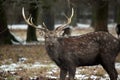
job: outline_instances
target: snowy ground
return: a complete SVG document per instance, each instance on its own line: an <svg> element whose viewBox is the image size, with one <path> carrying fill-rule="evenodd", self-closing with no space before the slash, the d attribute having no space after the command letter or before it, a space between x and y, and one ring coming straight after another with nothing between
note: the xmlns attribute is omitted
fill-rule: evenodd
<svg viewBox="0 0 120 80"><path fill-rule="evenodd" d="M14 24L16 25L12 24L14 25L8 25L8 28L11 29L27 29L27 25L25 24ZM77 27L82 28L89 28L90 26L90 24L85 24L79 23L78 22ZM108 24L108 27L115 27L116 25L116 23L111 23L113 24ZM55 28L61 25L63 24L57 24L56 23ZM40 25L37 27L41 27L41 25Z"/></svg>
<svg viewBox="0 0 120 80"><path fill-rule="evenodd" d="M18 61L20 62L14 63L12 63L8 65L1 65L0 67L0 71L3 72L8 72L8 71L12 74L14 74L16 71L26 69L31 69L44 68L42 67L49 69L47 70L49 71L45 72L45 76L51 78L58 79L59 76L58 75L54 75L59 72L59 68L54 64L53 63L47 64L43 64L39 62L36 62L32 64L25 64L24 61L28 59L24 58L22 58ZM77 76L75 76L77 80L92 80L90 79L95 80L109 80L109 78L107 74L101 73L103 72L103 68L99 65L95 66L81 67L77 68L76 75ZM116 65L115 65L117 70L120 71L120 63L116 63ZM38 76L36 76L35 75L31 77L30 76L31 80L36 77ZM119 76L118 80L120 80L120 73Z"/></svg>
<svg viewBox="0 0 120 80"><path fill-rule="evenodd" d="M21 25L17 24L15 25L8 25L8 28L11 29L27 29L28 26L25 24L19 24ZM78 27L83 28L87 28L91 26L88 24L77 24ZM56 23L55 28L61 25L63 24L57 24ZM41 25L40 25L37 27L41 27ZM113 23L112 25L114 25Z"/></svg>

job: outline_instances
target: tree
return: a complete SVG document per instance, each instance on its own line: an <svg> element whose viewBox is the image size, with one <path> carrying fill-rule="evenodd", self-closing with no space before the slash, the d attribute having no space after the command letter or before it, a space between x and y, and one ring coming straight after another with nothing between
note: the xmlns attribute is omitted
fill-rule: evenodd
<svg viewBox="0 0 120 80"><path fill-rule="evenodd" d="M30 13L33 20L33 22L36 26L37 25L38 13L38 8L35 2L31 2L33 3L30 3L29 13ZM35 28L29 25L28 26L27 33L27 37L26 41L28 42L33 41L37 41L36 30Z"/></svg>
<svg viewBox="0 0 120 80"><path fill-rule="evenodd" d="M77 26L77 22L79 22L79 18L78 20L79 16L79 12L81 12L79 10L80 0L66 0L66 2L69 6L68 5L69 9L68 7L69 10L67 14L69 13L70 16L72 6L74 9L74 16L71 23L72 26ZM66 10L67 12L67 7ZM66 6L65 5L65 7L66 7Z"/></svg>
<svg viewBox="0 0 120 80"><path fill-rule="evenodd" d="M120 23L120 1L116 0L114 1L116 1L115 10L115 14L116 12L115 17L115 23L116 21L119 25Z"/></svg>
<svg viewBox="0 0 120 80"><path fill-rule="evenodd" d="M108 19L108 1L106 0L97 0L94 7L95 13L93 14L95 19L94 20L94 27L95 31L108 31L107 25Z"/></svg>
<svg viewBox="0 0 120 80"><path fill-rule="evenodd" d="M41 0L42 8L42 23L43 21L49 30L53 30L54 28L54 15L53 8L52 8L54 4L56 1L57 0L50 0L52 1L46 0Z"/></svg>
<svg viewBox="0 0 120 80"><path fill-rule="evenodd" d="M18 41L18 40L15 39L15 38L10 32L7 26L7 21L5 9L3 3L5 2L2 0L0 0L0 17L1 15L0 20L0 44L12 44L12 40L15 41L19 42Z"/></svg>
<svg viewBox="0 0 120 80"><path fill-rule="evenodd" d="M91 25L90 26L94 28L95 26L96 13L94 5L92 5L92 16Z"/></svg>

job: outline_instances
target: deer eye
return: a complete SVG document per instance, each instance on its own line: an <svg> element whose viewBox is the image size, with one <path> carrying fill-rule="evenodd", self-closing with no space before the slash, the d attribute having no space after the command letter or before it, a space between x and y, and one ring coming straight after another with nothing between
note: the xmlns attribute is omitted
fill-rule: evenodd
<svg viewBox="0 0 120 80"><path fill-rule="evenodd" d="M48 38L48 36L45 36L45 38Z"/></svg>
<svg viewBox="0 0 120 80"><path fill-rule="evenodd" d="M45 34L45 38L48 38L50 36L46 35Z"/></svg>

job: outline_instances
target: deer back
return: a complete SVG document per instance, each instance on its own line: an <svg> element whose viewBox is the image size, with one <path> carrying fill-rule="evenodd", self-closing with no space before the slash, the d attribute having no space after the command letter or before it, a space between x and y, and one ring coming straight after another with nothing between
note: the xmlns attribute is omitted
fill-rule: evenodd
<svg viewBox="0 0 120 80"><path fill-rule="evenodd" d="M64 51L65 50L66 52L70 52L71 50L77 53L80 52L81 52L81 54L89 53L89 52L93 54L94 52L94 54L98 52L99 54L101 49L101 51L111 52L113 50L117 50L118 52L119 48L119 40L113 36L109 33L105 32L93 32L91 33L90 33L79 36L70 37L66 38L62 38L58 39L59 43L62 45Z"/></svg>

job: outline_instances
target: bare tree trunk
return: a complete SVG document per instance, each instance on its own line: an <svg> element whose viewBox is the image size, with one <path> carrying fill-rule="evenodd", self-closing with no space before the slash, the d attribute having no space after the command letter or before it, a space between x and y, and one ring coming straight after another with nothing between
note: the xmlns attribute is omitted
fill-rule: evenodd
<svg viewBox="0 0 120 80"><path fill-rule="evenodd" d="M108 19L108 1L99 0L95 1L97 2L95 6L95 15L94 13L95 17L94 23L95 27L94 25L95 31L108 31L107 25Z"/></svg>
<svg viewBox="0 0 120 80"><path fill-rule="evenodd" d="M65 0L65 14L68 16L70 16L72 11L72 8L74 8L74 18L73 16L71 24L73 27L77 25L77 12L78 4L74 3L74 5L70 4L72 3L68 1L70 0Z"/></svg>
<svg viewBox="0 0 120 80"><path fill-rule="evenodd" d="M115 11L116 15L115 13L115 23L116 21L119 25L120 23L120 3L116 1L115 9L116 7Z"/></svg>
<svg viewBox="0 0 120 80"><path fill-rule="evenodd" d="M31 3L30 5L29 14L30 12L32 19L33 17L33 22L36 26L37 25L38 13L38 7L35 6L37 6L36 3ZM28 26L27 33L27 37L26 41L28 42L33 41L37 41L36 31L37 30L29 25Z"/></svg>
<svg viewBox="0 0 120 80"><path fill-rule="evenodd" d="M19 41L15 39L15 38L10 32L7 26L7 22L6 13L4 9L3 2L4 1L0 1L0 17L1 15L0 20L0 45L3 44L12 44L12 40L14 41L18 41L17 42Z"/></svg>
<svg viewBox="0 0 120 80"><path fill-rule="evenodd" d="M49 30L53 30L54 28L54 12L52 12L52 10L51 6L43 6L42 9L43 10L42 15L42 23L43 21Z"/></svg>
<svg viewBox="0 0 120 80"><path fill-rule="evenodd" d="M90 26L94 28L95 26L96 13L96 11L94 10L96 10L94 5L92 5L92 18L91 25Z"/></svg>

